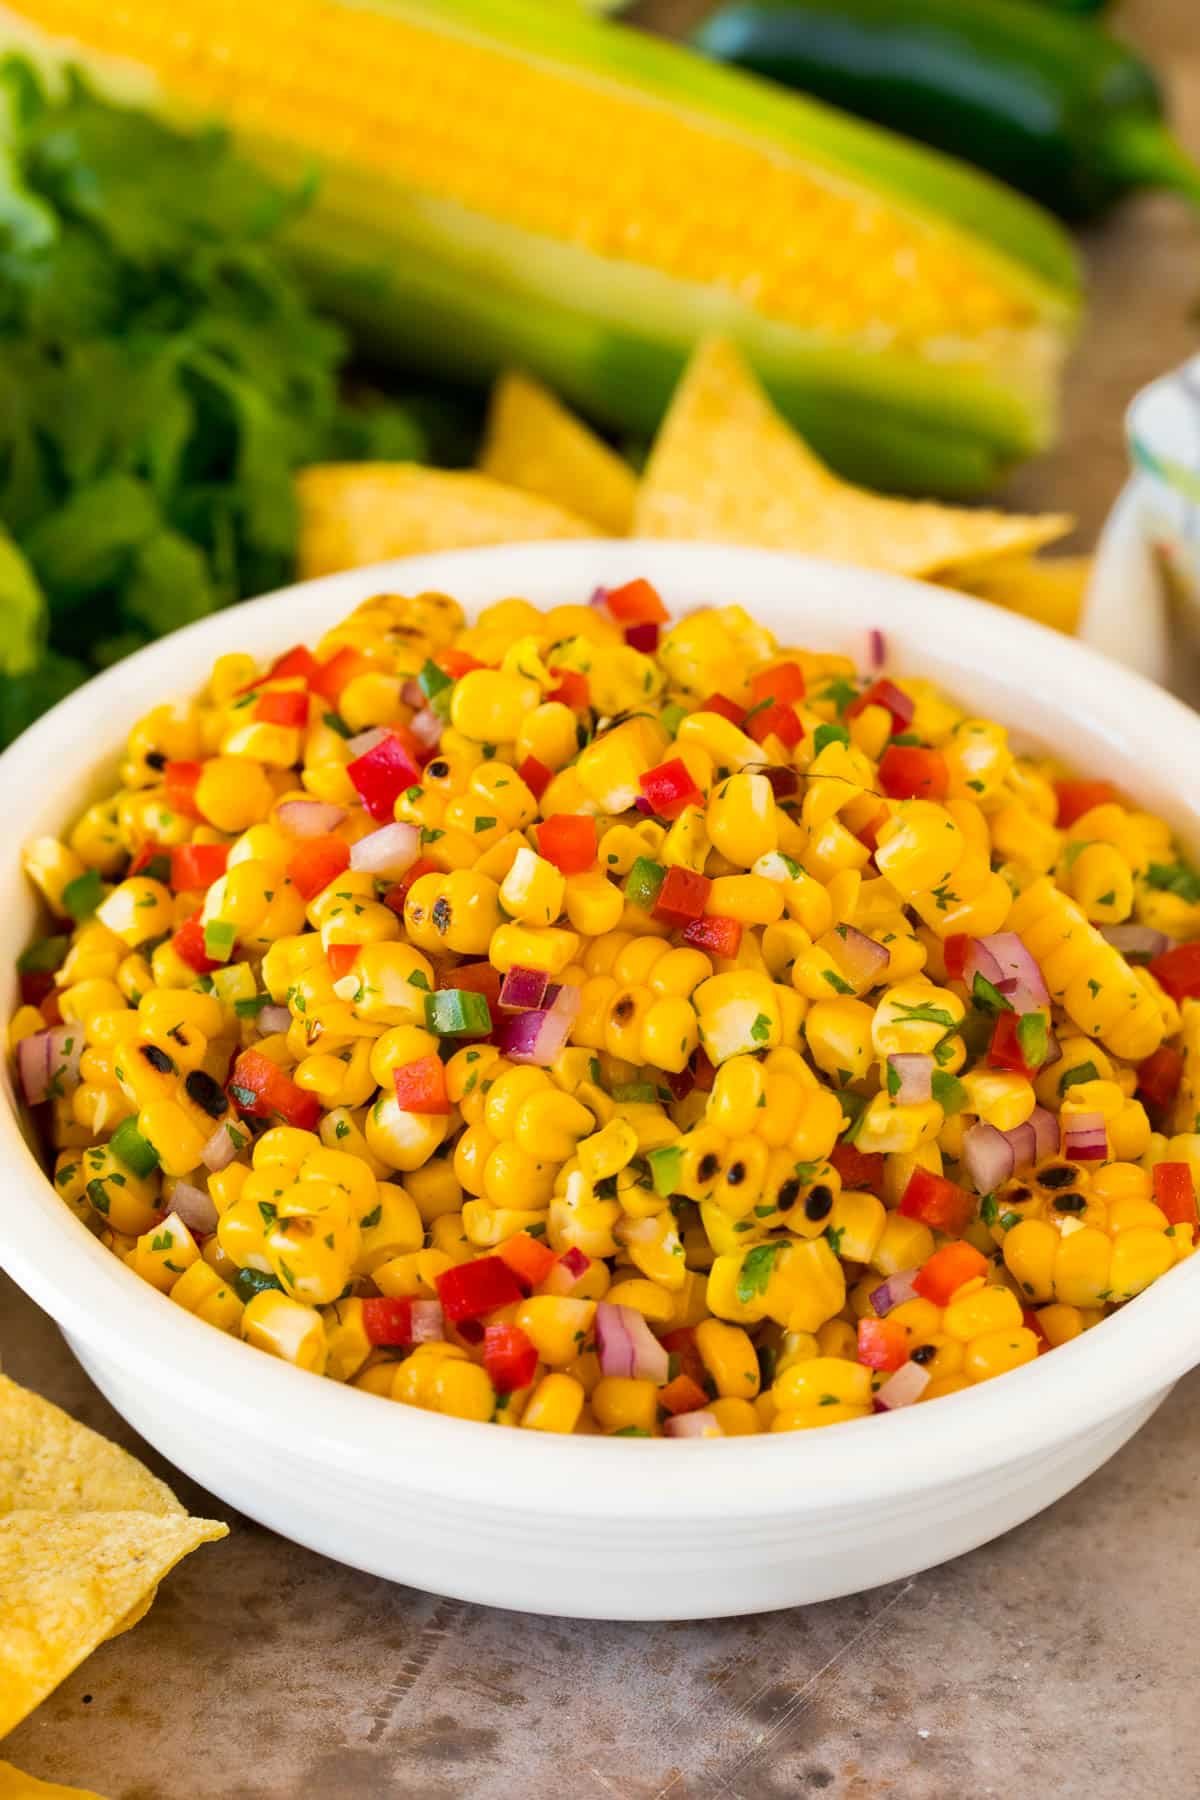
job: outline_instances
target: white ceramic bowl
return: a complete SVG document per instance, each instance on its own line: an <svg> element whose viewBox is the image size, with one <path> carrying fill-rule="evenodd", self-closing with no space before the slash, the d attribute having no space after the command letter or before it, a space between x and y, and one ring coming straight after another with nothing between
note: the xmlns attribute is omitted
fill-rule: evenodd
<svg viewBox="0 0 1200 1800"><path fill-rule="evenodd" d="M602 1618L691 1618L783 1607L867 1588L958 1555L1029 1517L1089 1474L1135 1432L1200 1353L1200 1257L1172 1272L1109 1322L1030 1366L976 1390L913 1409L812 1433L700 1443L559 1438L476 1426L397 1405L305 1375L192 1319L122 1267L64 1209L22 1138L9 1086L0 1114L0 1262L59 1322L87 1371L130 1422L177 1465L241 1511L318 1551L400 1582L502 1607ZM0 759L8 852L0 878L0 1000L11 1001L13 960L33 930L36 912L17 867L17 846L31 835L61 828L95 791L128 726L155 700L192 691L217 653L234 646L264 655L316 634L370 592L434 587L457 595L469 609L516 592L542 604L585 596L595 584L648 575L675 609L738 600L791 641L863 654L870 627L886 630L892 668L931 675L975 707L1097 774L1118 780L1200 842L1200 720L1159 690L1081 645L996 609L920 585L757 551L623 542L520 547L417 559L297 587L190 628L124 662L66 701Z"/></svg>

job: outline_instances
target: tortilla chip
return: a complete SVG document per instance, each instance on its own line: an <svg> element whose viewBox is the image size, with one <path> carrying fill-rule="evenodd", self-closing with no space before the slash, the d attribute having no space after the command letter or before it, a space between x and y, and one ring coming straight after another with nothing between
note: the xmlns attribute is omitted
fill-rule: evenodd
<svg viewBox="0 0 1200 1800"><path fill-rule="evenodd" d="M174 1514L121 1511L64 1514L30 1510L9 1512L0 1522L0 1737L12 1729L64 1679L134 1610L145 1595L182 1559L201 1544L227 1535L226 1525Z"/></svg>
<svg viewBox="0 0 1200 1800"><path fill-rule="evenodd" d="M547 501L470 471L428 470L418 464L321 464L299 472L296 485L301 515L298 554L298 577L304 579L406 555L515 542L602 536L596 525Z"/></svg>
<svg viewBox="0 0 1200 1800"><path fill-rule="evenodd" d="M59 1512L138 1511L156 1514L182 1514L185 1510L167 1487L126 1451L76 1421L48 1401L0 1375L0 1517L20 1508Z"/></svg>
<svg viewBox="0 0 1200 1800"><path fill-rule="evenodd" d="M494 386L479 468L497 481L543 498L573 513L593 519L604 534L622 537L630 532L638 482L630 466L558 401L546 388L518 371L502 375Z"/></svg>
<svg viewBox="0 0 1200 1800"><path fill-rule="evenodd" d="M720 541L797 551L834 561L914 576L932 575L948 566L1033 549L1065 534L1072 522L1059 514L1032 517L881 497L845 482L831 473L777 414L733 343L717 338L699 345L681 380L653 446L635 510L634 535L655 538Z"/></svg>
<svg viewBox="0 0 1200 1800"><path fill-rule="evenodd" d="M17 1769L9 1763L0 1761L0 1800L103 1800L91 1791L40 1780Z"/></svg>
<svg viewBox="0 0 1200 1800"><path fill-rule="evenodd" d="M946 571L941 578L945 584L987 600L1070 635L1077 630L1093 566L1092 556L1006 557L986 565Z"/></svg>

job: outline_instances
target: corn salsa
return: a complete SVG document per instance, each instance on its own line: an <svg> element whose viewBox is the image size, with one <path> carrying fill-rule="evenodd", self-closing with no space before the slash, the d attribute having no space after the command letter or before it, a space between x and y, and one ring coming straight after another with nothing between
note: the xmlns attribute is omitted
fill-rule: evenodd
<svg viewBox="0 0 1200 1800"><path fill-rule="evenodd" d="M130 735L116 791L23 855L53 922L23 956L11 1042L20 1083L53 1151L57 1193L83 1226L177 1307L299 1368L456 1418L559 1433L712 1438L825 1426L949 1395L1021 1366L1089 1329L1194 1252L1200 1144L1200 882L1161 821L1098 781L1013 750L1003 724L966 714L921 677L891 672L877 632L863 660L784 646L737 605L671 619L653 586L640 579L549 610L503 599L470 624L447 595L375 595L321 640L262 665L246 654L222 655L193 703L154 705Z"/></svg>

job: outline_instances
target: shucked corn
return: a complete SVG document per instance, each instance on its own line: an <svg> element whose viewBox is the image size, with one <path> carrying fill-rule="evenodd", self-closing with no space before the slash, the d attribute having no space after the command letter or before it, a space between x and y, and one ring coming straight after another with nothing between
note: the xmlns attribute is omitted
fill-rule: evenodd
<svg viewBox="0 0 1200 1800"><path fill-rule="evenodd" d="M816 1427L970 1387L1079 1335L1193 1252L1200 1150L1200 945L1163 943L1200 938L1200 884L1161 825L1100 783L1063 780L916 679L863 681L848 658L782 648L736 606L692 615L671 631L649 585L633 582L596 607L494 604L472 626L445 595L375 596L317 645L261 670L247 656L222 656L193 705L154 708L131 734L118 793L24 855L56 926L24 955L11 1041L28 1099L40 1107L63 1203L140 1276L194 1314L297 1366L457 1417L553 1432L707 1436Z"/></svg>

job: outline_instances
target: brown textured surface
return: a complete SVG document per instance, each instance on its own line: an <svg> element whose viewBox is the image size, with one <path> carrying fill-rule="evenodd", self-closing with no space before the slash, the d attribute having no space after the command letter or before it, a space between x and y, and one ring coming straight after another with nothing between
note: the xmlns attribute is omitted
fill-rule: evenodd
<svg viewBox="0 0 1200 1800"><path fill-rule="evenodd" d="M42 1776L92 1787L112 1800L744 1800L1005 1800L1050 1792L1071 1800L1190 1800L1200 1789L1193 1697L1200 1588L1200 1375L1181 1385L1152 1422L1109 1466L1039 1519L993 1545L908 1583L811 1609L755 1619L666 1626L580 1624L495 1613L385 1585L295 1548L233 1517L231 1539L174 1572L145 1622L98 1652L2 1746L6 1758ZM1147 196L1090 239L1093 315L1070 378L1062 448L1016 476L1006 497L1019 507L1075 510L1090 542L1124 478L1120 413L1139 384L1200 345L1200 227L1175 200ZM0 1277L0 1350L6 1370L132 1448L137 1442L97 1395L46 1320ZM1131 0L1116 16L1167 72L1182 135L1200 151L1200 36L1194 0ZM195 1514L228 1518L228 1510L147 1454ZM663 23L681 23L706 9L689 0L645 0Z"/></svg>

